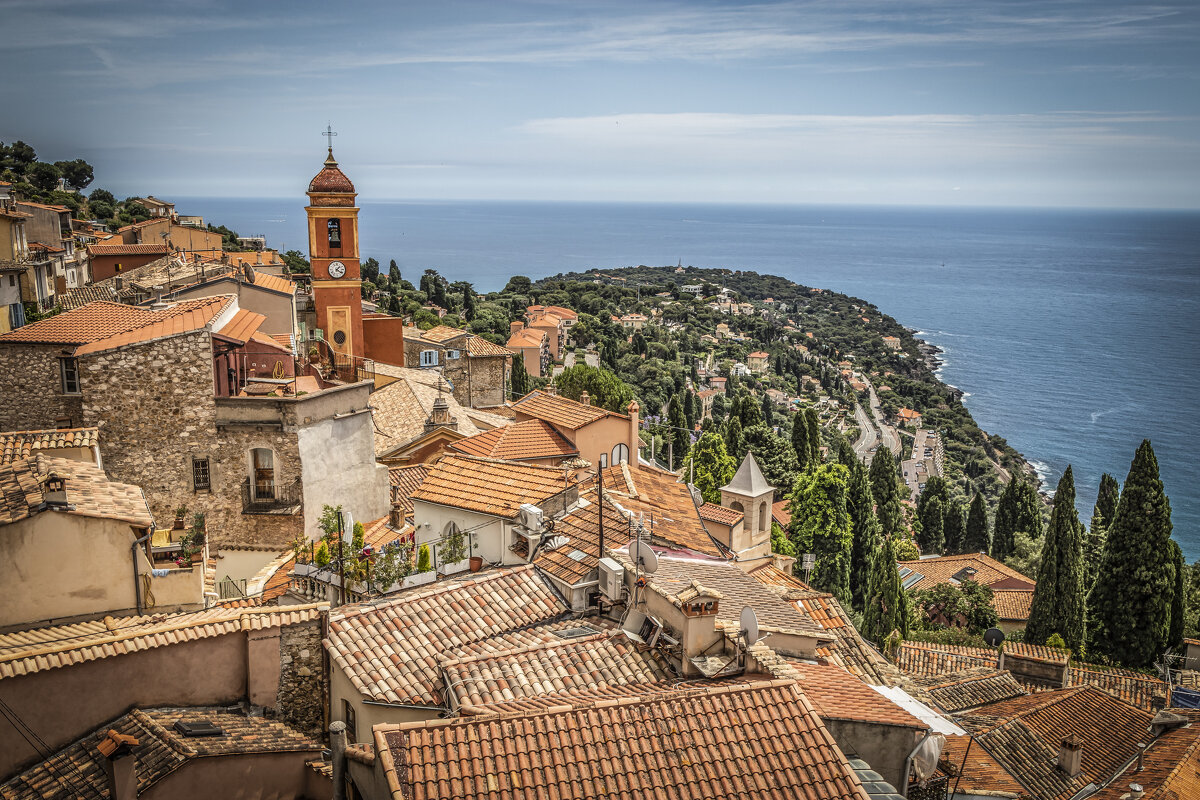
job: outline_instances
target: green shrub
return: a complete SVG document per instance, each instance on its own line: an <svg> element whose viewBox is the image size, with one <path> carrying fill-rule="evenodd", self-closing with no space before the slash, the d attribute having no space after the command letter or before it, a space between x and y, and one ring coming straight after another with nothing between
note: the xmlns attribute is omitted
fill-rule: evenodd
<svg viewBox="0 0 1200 800"><path fill-rule="evenodd" d="M429 572L432 568L430 550L427 544L422 544L419 549L418 554L417 572L422 573Z"/></svg>

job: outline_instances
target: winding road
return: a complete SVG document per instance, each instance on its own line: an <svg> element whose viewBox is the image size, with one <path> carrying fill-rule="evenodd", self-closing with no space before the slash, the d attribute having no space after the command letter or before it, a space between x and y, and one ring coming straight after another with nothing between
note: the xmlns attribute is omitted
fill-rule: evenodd
<svg viewBox="0 0 1200 800"><path fill-rule="evenodd" d="M871 414L869 419L861 403L855 406L855 420L860 430L860 436L852 447L860 459L867 463L871 461L871 451L878 443L882 435L882 443L895 455L901 452L899 437L894 427L884 422L878 398L872 385L867 381Z"/></svg>

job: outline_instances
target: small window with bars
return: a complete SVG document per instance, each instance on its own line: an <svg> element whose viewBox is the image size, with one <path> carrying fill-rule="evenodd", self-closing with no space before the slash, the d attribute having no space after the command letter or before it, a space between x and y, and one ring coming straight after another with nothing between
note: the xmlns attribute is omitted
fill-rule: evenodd
<svg viewBox="0 0 1200 800"><path fill-rule="evenodd" d="M192 460L192 469L193 487L195 491L206 491L211 490L211 486L210 463L208 457L194 457Z"/></svg>

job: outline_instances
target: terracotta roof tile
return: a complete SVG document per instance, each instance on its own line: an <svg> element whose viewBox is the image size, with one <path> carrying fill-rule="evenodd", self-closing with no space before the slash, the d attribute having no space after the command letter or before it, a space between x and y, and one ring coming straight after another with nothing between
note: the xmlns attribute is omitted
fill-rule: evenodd
<svg viewBox="0 0 1200 800"><path fill-rule="evenodd" d="M554 425L570 430L577 430L608 415L628 419L623 415L615 414L597 406L586 405L577 401L535 390L514 403L511 407L519 414L531 418L544 420Z"/></svg>
<svg viewBox="0 0 1200 800"><path fill-rule="evenodd" d="M1005 642L1001 648L1006 655L1032 660L1042 661L1058 665L1066 665L1070 658L1070 651L1068 650L1040 645L1035 645L1023 642Z"/></svg>
<svg viewBox="0 0 1200 800"><path fill-rule="evenodd" d="M902 642L896 653L896 665L904 672L920 676L937 675L952 673L975 667L989 667L996 668L998 664L999 651L988 648L981 648L934 644L912 641Z"/></svg>
<svg viewBox="0 0 1200 800"><path fill-rule="evenodd" d="M99 441L98 428L94 427L82 428L0 432L0 464L30 457L38 452L50 454L55 450L67 448L91 448L97 446Z"/></svg>
<svg viewBox="0 0 1200 800"><path fill-rule="evenodd" d="M230 713L226 708L183 708L135 709L56 752L50 758L27 769L0 786L0 795L7 800L70 800L80 796L109 797L105 750L113 751L120 743L129 748L134 759L139 793L144 792L192 759L211 756L229 756L254 753L317 753L323 745L278 721ZM208 723L218 726L225 734L220 736L186 737L173 727L180 721L188 723Z"/></svg>
<svg viewBox="0 0 1200 800"><path fill-rule="evenodd" d="M591 579L598 568L600 556L599 525L599 506L596 502L595 491L582 496L585 505L556 521L554 535L566 538L566 542L552 549L540 549L535 555L535 562L539 568L569 586ZM604 505L604 526L605 550L609 551L627 545L630 539L630 522L607 501Z"/></svg>
<svg viewBox="0 0 1200 800"><path fill-rule="evenodd" d="M707 530L699 513L698 506L687 484L681 483L675 474L650 467L617 464L603 470L605 490L625 511L643 517L646 529L655 541L671 546L684 548L711 555L722 555L723 551Z"/></svg>
<svg viewBox="0 0 1200 800"><path fill-rule="evenodd" d="M248 341L266 319L265 315L250 311L246 309L239 309L228 323L221 327L217 332L222 336L242 342ZM270 344L275 344L271 339Z"/></svg>
<svg viewBox="0 0 1200 800"><path fill-rule="evenodd" d="M376 363L376 372L396 380L374 391L370 401L376 426L375 455L379 458L425 434L425 423L439 394L438 384L439 376L435 371L397 367ZM473 421L470 410L462 407L444 385L442 394L449 407L450 414L457 422L456 432L465 436L477 435L481 430Z"/></svg>
<svg viewBox="0 0 1200 800"><path fill-rule="evenodd" d="M198 330L208 326L233 300L232 296L217 296L196 300L180 302L165 310L149 312L155 316L145 324L113 334L105 338L85 343L74 352L77 356ZM76 311L86 311L90 306L86 306Z"/></svg>
<svg viewBox="0 0 1200 800"><path fill-rule="evenodd" d="M768 681L603 701L577 708L561 707L531 712L375 727L376 748L393 795L418 800L451 797L467 800L499 797L574 800L600 797L625 799L704 797L713 800L763 800L787 797L832 800L867 800L863 786L793 681Z"/></svg>
<svg viewBox="0 0 1200 800"><path fill-rule="evenodd" d="M69 311L94 302L103 301L113 301L116 295L112 286L108 284L101 284L70 288L64 293L60 293L57 298L60 305L64 311Z"/></svg>
<svg viewBox="0 0 1200 800"><path fill-rule="evenodd" d="M466 580L445 581L367 604L339 607L331 616L325 645L334 663L366 699L436 707L442 703L440 658L451 656L463 657L475 653L506 651L521 645L554 640L551 634L536 627L556 620L566 611L562 601L532 566L489 572Z"/></svg>
<svg viewBox="0 0 1200 800"><path fill-rule="evenodd" d="M822 720L836 720L862 722L916 728L924 731L928 726L839 666L814 664L796 659L785 659L798 676L799 686L811 702Z"/></svg>
<svg viewBox="0 0 1200 800"><path fill-rule="evenodd" d="M718 505L706 502L698 508L698 513L701 519L718 523L732 527L744 518L744 513Z"/></svg>
<svg viewBox="0 0 1200 800"><path fill-rule="evenodd" d="M1002 563L982 553L975 553L928 558L912 561L898 561L899 567L906 567L924 576L921 580L909 587L912 590L929 589L938 584L949 582L965 570L974 568L975 572L971 579L983 586L989 586L1004 581L1016 581L1024 584L1024 588L1032 589L1036 585L1035 581Z"/></svg>
<svg viewBox="0 0 1200 800"><path fill-rule="evenodd" d="M153 520L141 487L110 481L104 471L91 463L72 459L50 457L39 453L27 458L0 465L0 524L13 523L39 513L63 513L68 515L120 520L142 527L152 527ZM52 474L64 478L67 509L49 511L42 506L46 502L45 483Z"/></svg>
<svg viewBox="0 0 1200 800"><path fill-rule="evenodd" d="M1001 589L1003 590L993 590L993 605L1000 620L1009 621L1024 621L1028 620L1032 604L1033 590L1014 589L1016 590Z"/></svg>
<svg viewBox="0 0 1200 800"><path fill-rule="evenodd" d="M413 500L433 503L506 518L516 518L522 503L537 504L565 489L563 471L559 468L467 456L447 456L432 466L420 487L412 495Z"/></svg>
<svg viewBox="0 0 1200 800"><path fill-rule="evenodd" d="M513 350L521 348L534 347L540 347L547 339L545 332L534 330L529 328L525 328L512 333L507 341L507 349Z"/></svg>
<svg viewBox="0 0 1200 800"><path fill-rule="evenodd" d="M968 670L953 676L938 676L936 683L924 687L940 709L951 714L958 713L1003 700L1028 695L1028 691L1007 671L998 671L987 668Z"/></svg>
<svg viewBox="0 0 1200 800"><path fill-rule="evenodd" d="M949 776L951 784L958 787L963 795L980 794L986 797L993 792L1005 792L1012 797L1027 797L1025 787L996 760L987 750L971 741L968 736L948 736L939 761L939 769Z"/></svg>
<svg viewBox="0 0 1200 800"><path fill-rule="evenodd" d="M565 458L579 454L578 449L551 425L543 420L534 419L502 426L453 443L449 448L465 454L517 461L537 460L551 458Z"/></svg>
<svg viewBox="0 0 1200 800"><path fill-rule="evenodd" d="M1200 726L1195 712L1188 712L1189 726L1169 730L1150 743L1143 757L1140 771L1135 763L1131 763L1111 784L1092 796L1093 800L1120 800L1129 793L1129 783L1138 783L1144 790L1143 800L1177 800L1200 797Z"/></svg>
<svg viewBox="0 0 1200 800"><path fill-rule="evenodd" d="M304 623L316 619L329 608L327 603L243 609L215 609L177 614L162 614L114 618L35 629L29 629L0 634L0 679L8 678L182 642L245 630L256 630Z"/></svg>
<svg viewBox="0 0 1200 800"><path fill-rule="evenodd" d="M87 245L87 251L92 256L148 255L167 255L171 249L165 244L123 244L95 244Z"/></svg>
<svg viewBox="0 0 1200 800"><path fill-rule="evenodd" d="M1167 690L1163 681L1156 676L1128 670L1083 664L1068 667L1068 686L1094 686L1130 704L1147 711L1164 708L1167 703Z"/></svg>
<svg viewBox="0 0 1200 800"><path fill-rule="evenodd" d="M431 467L428 463L411 465L389 468L389 479L391 487L391 502L400 508L404 517L410 516L413 509L412 494L421 486Z"/></svg>

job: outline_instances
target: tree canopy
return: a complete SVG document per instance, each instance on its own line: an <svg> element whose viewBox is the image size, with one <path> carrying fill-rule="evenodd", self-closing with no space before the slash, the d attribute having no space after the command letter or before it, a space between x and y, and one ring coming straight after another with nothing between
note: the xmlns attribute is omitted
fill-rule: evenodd
<svg viewBox="0 0 1200 800"><path fill-rule="evenodd" d="M848 470L840 464L822 464L799 474L789 498L789 510L791 514L790 534L800 553L811 552L816 556L811 582L814 587L832 593L844 605L851 606L850 578L851 522L847 507L847 490Z"/></svg>

